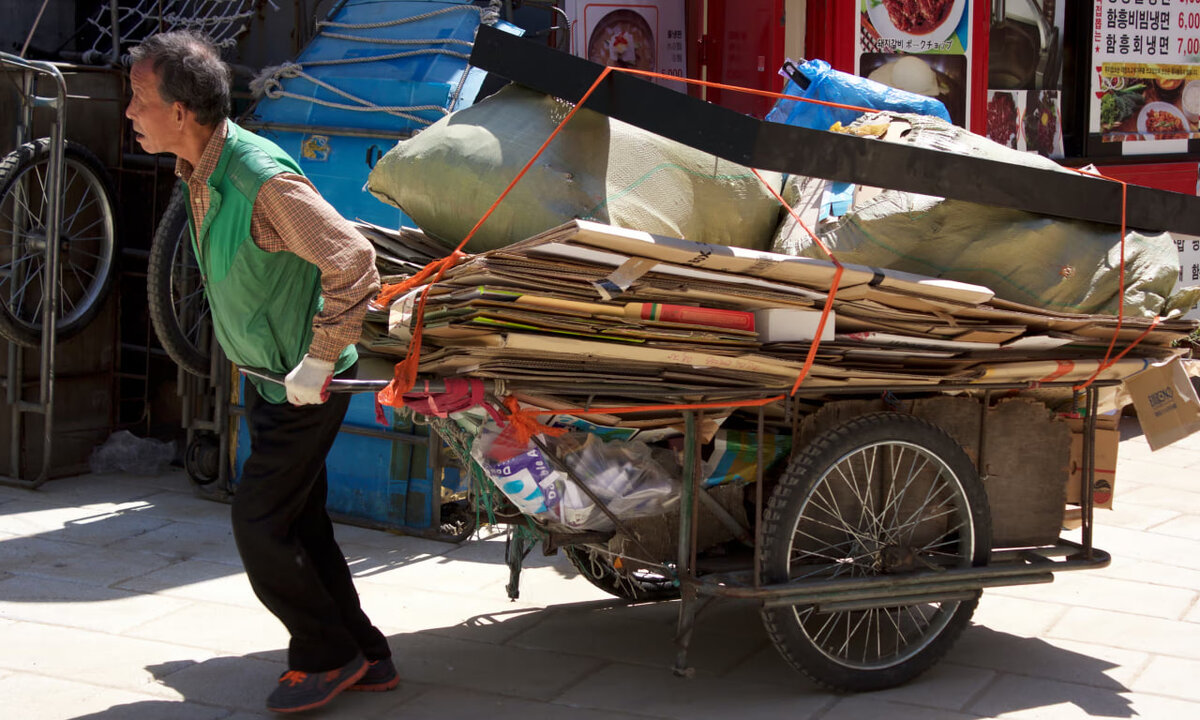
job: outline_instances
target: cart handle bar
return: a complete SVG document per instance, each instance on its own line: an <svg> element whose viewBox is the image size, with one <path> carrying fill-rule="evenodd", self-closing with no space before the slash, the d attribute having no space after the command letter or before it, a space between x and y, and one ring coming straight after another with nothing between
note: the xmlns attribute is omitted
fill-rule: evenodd
<svg viewBox="0 0 1200 720"><path fill-rule="evenodd" d="M330 382L326 390L331 393L356 393L377 392L387 386L390 380L382 380L339 379L335 377ZM239 367L239 371L246 376L261 379L279 385L285 385L285 380L282 375L255 368Z"/></svg>

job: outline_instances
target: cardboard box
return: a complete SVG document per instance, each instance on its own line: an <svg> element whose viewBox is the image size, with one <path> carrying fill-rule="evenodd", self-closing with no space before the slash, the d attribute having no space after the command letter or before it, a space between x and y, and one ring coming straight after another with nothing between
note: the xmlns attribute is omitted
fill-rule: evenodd
<svg viewBox="0 0 1200 720"><path fill-rule="evenodd" d="M1112 509L1120 434L1117 428L1118 415L1097 415L1094 452L1095 468L1092 491L1093 507L1099 509ZM1081 501L1080 487L1083 461L1083 442L1084 420L1075 418L1068 418L1067 422L1072 434L1071 443L1069 473L1066 486L1066 503L1079 505Z"/></svg>
<svg viewBox="0 0 1200 720"><path fill-rule="evenodd" d="M785 308L772 308L754 311L755 325L760 343L789 342L802 342L814 339L822 313L816 310L809 310ZM833 342L835 338L836 313L831 310L820 338L822 342Z"/></svg>
<svg viewBox="0 0 1200 720"><path fill-rule="evenodd" d="M1200 430L1200 400L1180 360L1177 356L1166 363L1155 365L1126 379L1124 384L1135 407L1141 428L1151 449L1157 450Z"/></svg>

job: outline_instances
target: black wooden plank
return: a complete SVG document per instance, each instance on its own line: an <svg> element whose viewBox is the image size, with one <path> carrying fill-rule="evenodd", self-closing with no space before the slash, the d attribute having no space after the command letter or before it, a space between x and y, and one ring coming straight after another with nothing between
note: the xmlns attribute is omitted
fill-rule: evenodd
<svg viewBox="0 0 1200 720"><path fill-rule="evenodd" d="M735 162L757 168L850 182L1029 211L1042 214L1119 225L1121 218L1121 185L1115 182L939 151L880 142L854 136L769 123L703 101L624 73L614 72L592 93L584 107ZM483 25L476 36L471 64L533 89L574 102L581 98L603 70L602 66ZM1200 197L1132 185L1128 186L1127 225L1146 231L1172 231L1200 235Z"/></svg>

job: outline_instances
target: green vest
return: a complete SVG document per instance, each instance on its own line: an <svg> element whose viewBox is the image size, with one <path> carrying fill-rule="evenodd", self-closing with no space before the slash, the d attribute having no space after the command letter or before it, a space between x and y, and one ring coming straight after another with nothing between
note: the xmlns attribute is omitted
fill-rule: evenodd
<svg viewBox="0 0 1200 720"><path fill-rule="evenodd" d="M312 321L323 305L318 267L290 252L265 252L251 239L251 216L254 202L262 183L281 172L303 174L296 162L275 144L227 120L227 137L219 160L207 183L210 194L210 206L197 231L187 186L183 186L194 249L204 281L216 338L230 360L241 366L286 375L301 361L313 339ZM287 402L285 386L252 378L262 398L276 404ZM353 343L343 350L335 365L335 374L343 371L357 360L357 351Z"/></svg>

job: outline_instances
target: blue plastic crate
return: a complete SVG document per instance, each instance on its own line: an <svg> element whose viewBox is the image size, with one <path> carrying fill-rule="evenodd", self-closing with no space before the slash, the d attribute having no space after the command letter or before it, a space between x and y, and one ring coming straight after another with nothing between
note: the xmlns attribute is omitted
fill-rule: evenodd
<svg viewBox="0 0 1200 720"><path fill-rule="evenodd" d="M479 9L468 1L397 0L348 0L330 20L343 25L391 24L370 28L323 27L294 60L309 77L379 107L429 106L455 111L473 99L485 73L469 66L467 61L480 19ZM412 132L442 117L446 113L435 109L403 111L429 122L417 122L386 112L345 109L327 104L353 107L359 104L305 77L281 77L281 90L300 97L265 98L257 105L255 114L264 121L305 125ZM457 100L453 93L461 86ZM411 17L418 19L396 24Z"/></svg>
<svg viewBox="0 0 1200 720"><path fill-rule="evenodd" d="M269 129L258 129L257 133L275 142L298 162L302 170L325 199L343 216L352 220L361 220L390 228L417 225L398 208L378 200L365 189L368 176L376 161L394 145L394 141L381 138L359 137L313 132L309 133L276 131Z"/></svg>
<svg viewBox="0 0 1200 720"><path fill-rule="evenodd" d="M433 496L434 475L429 463L427 446L399 440L365 436L342 430L337 438L326 460L328 483L327 509L332 513L372 525L398 530L432 530L441 498ZM353 396L343 425L423 435L428 433L427 425L414 427L411 422L398 420L392 408L383 408L388 427L377 424L374 395L367 393ZM235 485L241 478L244 464L250 453L250 441L247 423L244 417L239 420L236 447ZM452 492L462 491L462 477L456 468L444 468L443 487Z"/></svg>

